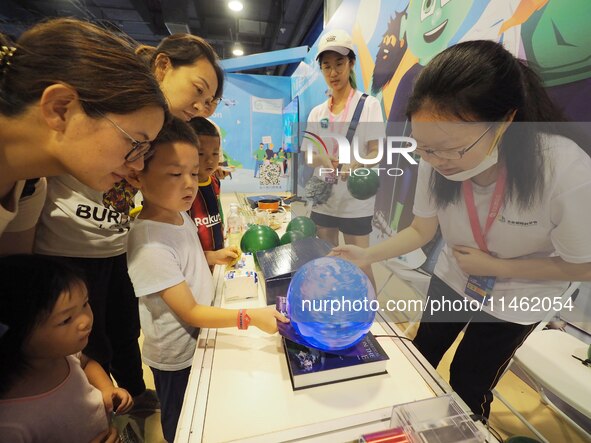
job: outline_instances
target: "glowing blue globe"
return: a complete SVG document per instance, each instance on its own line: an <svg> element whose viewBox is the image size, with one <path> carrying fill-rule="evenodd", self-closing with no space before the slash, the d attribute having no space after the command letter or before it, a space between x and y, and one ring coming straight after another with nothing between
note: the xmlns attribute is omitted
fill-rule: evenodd
<svg viewBox="0 0 591 443"><path fill-rule="evenodd" d="M310 346L327 351L336 351L350 347L362 339L370 328L374 320L377 303L374 289L365 273L351 262L335 257L323 257L307 263L298 270L293 277L287 293L287 311L293 327Z"/></svg>

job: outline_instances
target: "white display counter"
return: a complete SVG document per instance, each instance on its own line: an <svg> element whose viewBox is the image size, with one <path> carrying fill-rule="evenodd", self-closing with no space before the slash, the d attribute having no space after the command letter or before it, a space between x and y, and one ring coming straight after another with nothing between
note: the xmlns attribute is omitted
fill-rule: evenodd
<svg viewBox="0 0 591 443"><path fill-rule="evenodd" d="M227 442L334 441L354 441L363 433L387 429L393 405L441 395L452 390L420 356L412 344L396 338L377 338L389 357L388 374L375 376L296 391L292 390L286 361L279 334L268 335L251 326L246 332L233 329L203 329L200 334L177 433L177 442ZM215 305L230 308L263 306L265 298L262 288L257 300L223 302L222 267L215 270L216 292ZM375 335L400 333L396 328L379 317L371 330Z"/></svg>
<svg viewBox="0 0 591 443"><path fill-rule="evenodd" d="M234 329L201 329L176 438L176 442L274 442L287 441L330 442L356 441L361 434L388 428L392 406L421 399L429 398L452 392L451 388L422 357L410 342L387 337L377 339L390 358L387 368L388 374L369 377L296 391L292 390L286 361L279 334L268 335L252 327L245 331ZM223 291L223 267L217 266L214 272L216 290L214 305L229 308L249 308L265 306L264 285L259 285L258 299L225 302ZM400 334L398 328L378 315L372 329L373 335Z"/></svg>

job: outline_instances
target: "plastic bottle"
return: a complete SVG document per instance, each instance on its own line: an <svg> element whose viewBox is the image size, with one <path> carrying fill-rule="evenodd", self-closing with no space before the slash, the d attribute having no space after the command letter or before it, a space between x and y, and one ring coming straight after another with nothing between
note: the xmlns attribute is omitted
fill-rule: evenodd
<svg viewBox="0 0 591 443"><path fill-rule="evenodd" d="M240 249L240 243L243 232L243 228L242 219L238 211L239 207L235 202L230 205L230 212L227 218L227 230L228 246L234 246Z"/></svg>

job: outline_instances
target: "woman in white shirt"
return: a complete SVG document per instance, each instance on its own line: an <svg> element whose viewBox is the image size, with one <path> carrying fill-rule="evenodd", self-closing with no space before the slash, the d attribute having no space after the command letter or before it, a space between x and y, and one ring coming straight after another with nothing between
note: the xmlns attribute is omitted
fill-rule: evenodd
<svg viewBox="0 0 591 443"><path fill-rule="evenodd" d="M377 150L377 139L383 136L383 116L380 102L373 97L365 95L356 88L354 68L356 58L351 38L347 33L341 30L334 30L326 33L320 38L317 58L325 81L331 92L328 100L312 109L308 117L308 130L322 135L326 131L343 135L347 133L359 101L363 107L355 133L359 141L359 150L363 158L373 159ZM327 149L326 154L317 149L313 158L314 176L333 185L327 201L315 202L310 218L317 224L317 235L335 245L339 243L339 231L343 234L345 243L365 247L369 246L369 235L372 230L372 221L375 203L375 196L362 200L354 198L348 190L347 181L349 171L365 167L355 161L350 164L339 166L338 147L328 138L324 138ZM370 266L366 266L362 269L373 279ZM339 174L326 172L338 169ZM367 123L378 123L371 126Z"/></svg>
<svg viewBox="0 0 591 443"><path fill-rule="evenodd" d="M435 368L461 331L466 328L451 365L449 382L475 413L486 417L490 414L491 392L512 356L553 304L571 281L591 280L591 238L588 221L591 217L591 160L586 143L577 144L573 139L583 139L557 122L563 121L535 73L498 44L490 41L470 41L448 48L432 60L420 74L408 103L407 113L417 145L416 151L421 157L413 212L415 217L411 225L387 241L367 249L347 246L335 249L334 253L365 265L409 252L424 245L433 238L439 225L446 244L438 259L428 292L428 300L414 344Z"/></svg>
<svg viewBox="0 0 591 443"><path fill-rule="evenodd" d="M136 191L124 180L106 193L98 192L70 175L48 178L47 199L37 229L34 253L61 257L85 272L90 304L94 312L94 326L84 353L101 364L108 373L134 397L135 411L151 411L160 407L155 391L147 389L144 381L138 338L140 334L140 323L137 300L127 270L127 238L131 223L130 213ZM139 57L149 66L168 102L170 113L184 120L197 116L211 116L223 92L223 73L214 49L202 38L188 34L176 34L163 39L157 48L143 46L137 50Z"/></svg>
<svg viewBox="0 0 591 443"><path fill-rule="evenodd" d="M91 188L104 191L132 171L143 169L143 156L150 150L150 141L155 138L163 124L166 100L150 70L137 57L132 46L125 40L91 24L73 19L55 19L33 26L14 43L0 33L0 255L19 252L31 252L35 225L44 200L45 182L29 183L29 190L23 194L26 180L69 173ZM17 218L17 213L22 206L21 216Z"/></svg>

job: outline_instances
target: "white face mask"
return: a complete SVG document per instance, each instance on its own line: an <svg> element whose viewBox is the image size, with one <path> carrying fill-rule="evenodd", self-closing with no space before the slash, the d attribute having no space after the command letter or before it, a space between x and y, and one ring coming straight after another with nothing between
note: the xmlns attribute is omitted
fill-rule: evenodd
<svg viewBox="0 0 591 443"><path fill-rule="evenodd" d="M492 153L486 155L483 161L474 168L449 175L440 174L445 178L449 180L462 182L470 179L474 177L488 169L493 166L498 162L498 148L495 146Z"/></svg>

